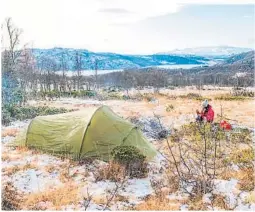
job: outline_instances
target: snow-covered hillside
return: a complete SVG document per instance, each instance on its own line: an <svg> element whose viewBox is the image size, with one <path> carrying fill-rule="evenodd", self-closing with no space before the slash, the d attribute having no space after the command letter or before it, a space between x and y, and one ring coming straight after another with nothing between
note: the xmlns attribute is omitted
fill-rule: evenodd
<svg viewBox="0 0 255 212"><path fill-rule="evenodd" d="M55 68L58 70L62 69L63 63L66 70L74 70L75 68L77 56L81 58L81 63L80 65L82 70L94 70L96 66L98 70L105 70L124 69L139 68L151 66L168 65L188 65L192 64L196 65L201 64L201 65L205 64L209 61L207 58L199 56L183 56L159 54L151 55L127 55L112 53L99 53L93 52L83 49L56 48L50 49L33 49L32 52L36 59L38 67L44 69L52 69L51 64L56 64Z"/></svg>
<svg viewBox="0 0 255 212"><path fill-rule="evenodd" d="M208 56L229 56L235 54L239 54L243 52L247 52L253 50L250 48L235 47L227 46L210 46L206 47L189 48L181 49L176 49L172 51L167 52L164 54L170 54L185 55L189 55Z"/></svg>

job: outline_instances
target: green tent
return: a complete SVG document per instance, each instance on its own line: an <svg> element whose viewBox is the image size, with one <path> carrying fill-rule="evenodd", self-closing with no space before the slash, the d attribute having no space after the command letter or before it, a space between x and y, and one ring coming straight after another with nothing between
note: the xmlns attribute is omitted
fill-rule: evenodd
<svg viewBox="0 0 255 212"><path fill-rule="evenodd" d="M15 145L20 145L37 148L53 154L68 154L76 159L82 159L86 157L98 157L104 160L109 160L110 154L113 148L120 145L131 146L135 146L149 159L156 155L156 150L144 137L139 129L134 125L115 114L108 106L102 106L98 108L89 108L83 111L77 111L68 113L45 116L39 116L33 119L24 133L15 139Z"/></svg>

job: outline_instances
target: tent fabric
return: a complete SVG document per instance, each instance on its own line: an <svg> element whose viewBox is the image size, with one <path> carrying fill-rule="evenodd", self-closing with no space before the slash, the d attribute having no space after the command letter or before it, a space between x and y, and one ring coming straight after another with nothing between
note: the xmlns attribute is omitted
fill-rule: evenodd
<svg viewBox="0 0 255 212"><path fill-rule="evenodd" d="M107 106L102 106L98 108L89 108L84 111L77 111L68 113L45 116L38 116L31 121L25 133L16 139L15 145L22 145L37 148L55 154L66 154L71 156L76 159L82 159L88 157L96 157L108 161L110 158L110 153L114 147L123 145L128 146L135 146L149 159L153 158L156 154L156 151L152 144L149 143L142 134L138 127L120 117L116 114Z"/></svg>

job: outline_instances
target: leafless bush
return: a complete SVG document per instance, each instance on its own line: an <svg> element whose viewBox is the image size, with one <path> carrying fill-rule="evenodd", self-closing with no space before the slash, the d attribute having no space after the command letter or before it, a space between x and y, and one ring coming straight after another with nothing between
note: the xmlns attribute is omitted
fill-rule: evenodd
<svg viewBox="0 0 255 212"><path fill-rule="evenodd" d="M213 188L213 181L223 170L225 163L223 163L224 153L226 151L227 141L226 143L227 137L224 131L214 124L204 123L190 123L192 124L182 126L181 130L175 130L170 137L166 139L168 152L167 159L171 170L174 170L174 173L180 183L180 186L183 190L191 195L201 195L211 191Z"/></svg>
<svg viewBox="0 0 255 212"><path fill-rule="evenodd" d="M93 197L89 192L87 187L87 192L86 197L83 198L83 203L85 212L87 210L92 200Z"/></svg>
<svg viewBox="0 0 255 212"><path fill-rule="evenodd" d="M114 199L114 198L118 196L119 191L123 188L127 180L127 178L123 177L125 178L122 178L120 182L115 182L115 188L113 190L109 190L107 191L106 200L106 204L104 206L103 210L105 210L109 208L110 204Z"/></svg>

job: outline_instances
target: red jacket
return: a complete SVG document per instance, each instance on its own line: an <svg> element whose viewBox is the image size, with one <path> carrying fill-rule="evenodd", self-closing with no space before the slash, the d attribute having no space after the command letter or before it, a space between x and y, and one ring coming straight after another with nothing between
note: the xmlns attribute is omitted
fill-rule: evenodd
<svg viewBox="0 0 255 212"><path fill-rule="evenodd" d="M208 106L204 112L203 112L201 116L203 117L201 118L205 118L208 122L212 122L214 119L214 112L211 105L208 105Z"/></svg>

